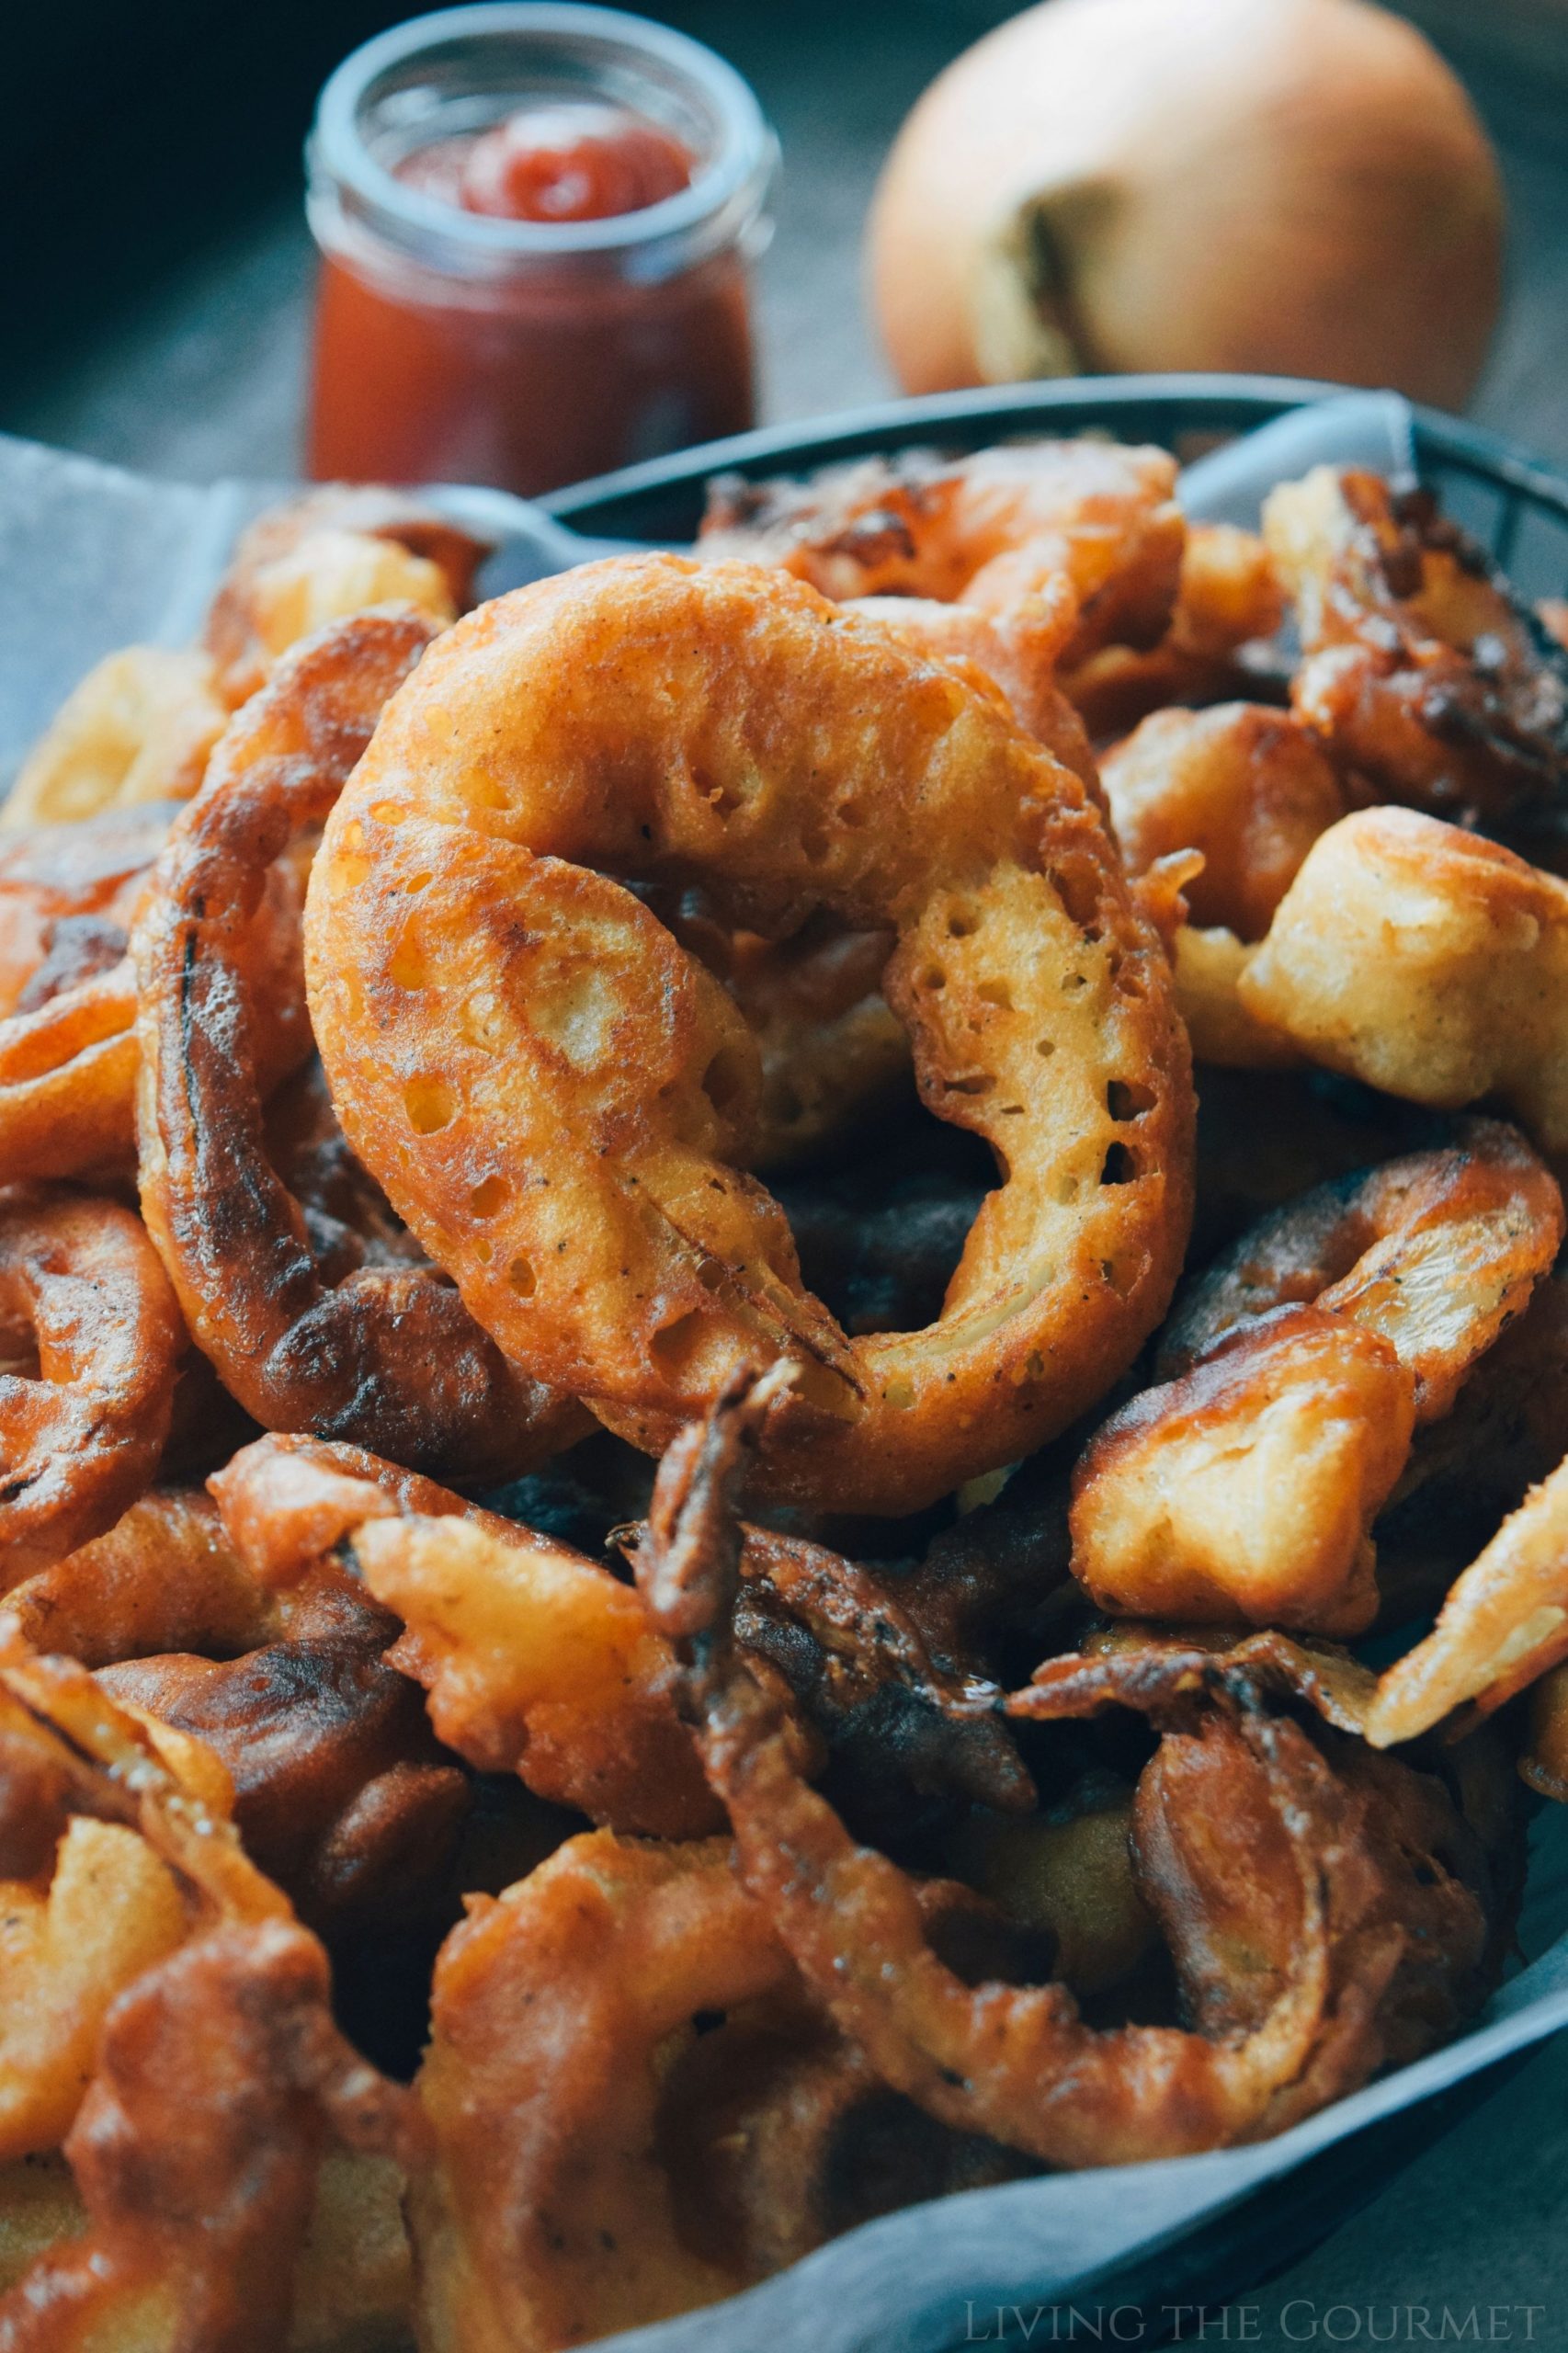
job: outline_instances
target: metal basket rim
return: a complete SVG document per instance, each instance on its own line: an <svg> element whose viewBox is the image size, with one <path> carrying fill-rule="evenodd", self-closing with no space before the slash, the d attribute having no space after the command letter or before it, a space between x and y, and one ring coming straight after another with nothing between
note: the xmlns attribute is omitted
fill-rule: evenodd
<svg viewBox="0 0 1568 2353"><path fill-rule="evenodd" d="M746 432L649 460L551 493L539 503L564 520L585 529L632 528L629 509L700 484L713 472L784 471L933 440L965 442L1025 430L1044 420L1137 431L1136 412L1165 412L1165 429L1249 429L1291 408L1333 396L1351 388L1318 380L1210 373L1111 375L1009 385L896 400ZM1510 438L1435 409L1415 404L1417 455L1465 472L1553 511L1568 525L1568 474Z"/></svg>

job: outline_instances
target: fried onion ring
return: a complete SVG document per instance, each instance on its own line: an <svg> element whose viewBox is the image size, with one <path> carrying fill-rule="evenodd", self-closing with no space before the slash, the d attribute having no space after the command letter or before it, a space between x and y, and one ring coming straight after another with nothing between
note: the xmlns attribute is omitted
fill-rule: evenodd
<svg viewBox="0 0 1568 2353"><path fill-rule="evenodd" d="M38 826L0 846L0 1017L34 1007L118 961L125 949L125 932L146 877L166 837L176 805L165 801L123 811L116 809L78 823Z"/></svg>
<svg viewBox="0 0 1568 2353"><path fill-rule="evenodd" d="M138 1103L142 1209L196 1339L231 1392L261 1425L368 1440L413 1463L515 1471L553 1450L576 1419L572 1409L511 1370L439 1274L426 1267L358 1267L333 1286L324 1282L301 1211L266 1157L257 1046L269 1023L235 956L235 938L269 869L327 813L367 742L382 703L430 643L430 627L416 616L371 615L338 623L290 654L226 733L201 795L182 817L161 860L134 934L142 1055Z"/></svg>
<svg viewBox="0 0 1568 2353"><path fill-rule="evenodd" d="M311 1006L335 1102L353 1146L506 1349L651 1450L709 1394L726 1367L764 1345L800 1365L796 1392L778 1397L758 1471L771 1491L885 1514L912 1509L1038 1444L1101 1392L1164 1308L1189 1217L1190 1090L1164 959L1078 782L961 681L776 574L661 557L610 559L494 601L439 641L386 716L331 822L312 877L309 922ZM850 1340L800 1283L789 1230L771 1198L729 1165L756 1093L756 1049L729 999L600 865L701 882L722 918L784 934L822 905L854 926L897 925L886 992L915 1038L917 1077L930 1108L990 1140L1008 1174L980 1211L938 1322L923 1334Z"/></svg>
<svg viewBox="0 0 1568 2353"><path fill-rule="evenodd" d="M1014 614L1065 577L1076 605L1075 626L1051 647L1051 661L1076 662L1108 642L1147 646L1157 640L1170 620L1186 533L1172 495L1176 468L1166 451L1081 439L1007 446L951 461L922 451L828 470L807 483L779 481L753 484L733 475L714 480L698 544L704 558L732 557L780 566L837 600L871 596L959 600L984 613Z"/></svg>
<svg viewBox="0 0 1568 2353"><path fill-rule="evenodd" d="M410 2165L423 2146L411 2101L350 2052L330 2018L326 1957L240 1847L232 1824L191 1779L173 1770L146 1730L71 1664L37 1657L9 1628L0 1634L0 1733L12 1758L30 1753L37 1768L52 1774L71 1813L131 1826L182 1883L196 1914L184 1942L133 1979L105 2017L94 2074L65 2145L86 2216L84 2232L42 2253L0 2302L0 2347L6 2353L91 2353L89 2348L139 2343L222 2346L227 2353L270 2353L287 2338L295 2266L327 2133L336 2131L348 2145Z"/></svg>
<svg viewBox="0 0 1568 2353"><path fill-rule="evenodd" d="M1278 685L1277 662L1266 642L1276 636L1285 611L1282 587L1267 551L1257 535L1227 524L1188 523L1176 601L1165 634L1146 651L1122 644L1107 644L1066 672L1060 684L1096 741L1122 733L1159 707L1175 703L1201 704L1251 695Z"/></svg>
<svg viewBox="0 0 1568 2353"><path fill-rule="evenodd" d="M712 1840L670 1847L630 1844L602 1831L573 1839L497 1901L479 1899L442 1949L435 1975L431 2043L416 2087L436 2131L436 2165L414 2184L411 2211L420 2284L421 2338L438 2353L543 2353L713 2302L744 2284L744 2277L687 2250L680 2240L655 2133L668 2040L700 2013L726 2012L788 1984L794 1973L764 1914L734 1879L727 1842Z"/></svg>
<svg viewBox="0 0 1568 2353"><path fill-rule="evenodd" d="M1074 1474L1073 1570L1102 1608L1137 1616L1297 1627L1342 1635L1365 1631L1378 1608L1371 1525L1405 1467L1415 1425L1445 1415L1471 1367L1522 1309L1556 1256L1564 1225L1557 1183L1512 1129L1472 1120L1454 1148L1414 1154L1318 1188L1245 1234L1180 1302L1165 1336L1161 1368L1176 1378L1142 1393L1096 1433Z"/></svg>
<svg viewBox="0 0 1568 2353"><path fill-rule="evenodd" d="M0 1206L0 1321L13 1332L28 1332L37 1348L38 1372L0 1372L0 1442L6 1461L0 1484L0 1590L49 1566L110 1528L153 1478L169 1428L175 1369L186 1340L174 1295L139 1219L115 1203L79 1196L15 1196Z"/></svg>
<svg viewBox="0 0 1568 2353"><path fill-rule="evenodd" d="M103 813L153 801L188 800L199 787L209 756L228 718L211 660L200 652L137 645L108 655L75 688L22 765L0 816L3 830L85 821Z"/></svg>
<svg viewBox="0 0 1568 2353"><path fill-rule="evenodd" d="M249 1574L224 1533L215 1505L199 1490L158 1488L139 1498L108 1531L10 1590L5 1610L37 1650L69 1656L92 1669L170 1650L222 1657L257 1647L278 1631L278 1609L273 1594Z"/></svg>
<svg viewBox="0 0 1568 2353"><path fill-rule="evenodd" d="M855 1844L828 1803L806 1785L790 1756L778 1709L746 1673L726 1634L738 1541L727 1498L741 1445L685 1452L672 1466L665 1514L679 1540L649 1550L638 1568L654 1613L689 1650L687 1687L710 1779L732 1813L739 1870L812 1988L886 2081L957 2130L981 2131L1051 2165L1105 2165L1185 2153L1271 2133L1366 2079L1393 2052L1405 2056L1457 2015L1486 1944L1481 1902L1431 1855L1414 1855L1381 1829L1375 1798L1354 1793L1297 1724L1241 1710L1172 1726L1208 1788L1206 1840L1246 1859L1211 1900L1188 1869L1197 1904L1173 1899L1165 1819L1178 1801L1178 1752L1146 1772L1138 1797L1142 1879L1188 1980L1197 1976L1198 1930L1241 1932L1265 1960L1248 2006L1205 2035L1142 2026L1099 2033L1085 2026L1064 1985L965 1984L932 1950L914 1886L887 1859ZM738 1377L714 1411L739 1438L758 1410ZM1159 1681L1140 1663L1118 1696L1158 1710ZM1030 1716L1058 1713L1051 1690L1030 1690L1017 1704Z"/></svg>
<svg viewBox="0 0 1568 2353"><path fill-rule="evenodd" d="M412 605L437 627L446 627L471 600L475 569L485 550L467 534L401 493L374 485L326 484L262 515L243 532L207 618L203 642L217 665L219 688L231 706L238 706L263 684L273 663L292 645L329 623L389 601Z"/></svg>
<svg viewBox="0 0 1568 2353"><path fill-rule="evenodd" d="M1547 1152L1568 1150L1568 884L1488 841L1411 811L1389 807L1353 813L1323 835L1307 855L1262 944L1248 958L1235 983L1242 1011L1317 1063L1412 1102L1455 1109L1486 1094L1499 1098Z"/></svg>

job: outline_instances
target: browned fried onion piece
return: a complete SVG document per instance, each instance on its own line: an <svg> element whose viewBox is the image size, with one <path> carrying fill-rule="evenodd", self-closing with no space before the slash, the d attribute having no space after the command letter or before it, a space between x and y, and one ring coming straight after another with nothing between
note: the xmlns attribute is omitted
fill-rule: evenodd
<svg viewBox="0 0 1568 2353"><path fill-rule="evenodd" d="M233 1394L262 1425L365 1440L407 1461L476 1471L520 1468L551 1451L578 1422L574 1409L515 1371L469 1317L447 1279L429 1267L360 1267L332 1286L323 1279L301 1211L267 1157L256 1050L272 1010L251 994L233 950L269 868L324 818L368 741L384 700L417 663L434 631L416 615L370 614L334 625L290 654L224 734L202 792L183 815L160 862L134 935L142 1061L138 1106L142 1208L197 1340Z"/></svg>
<svg viewBox="0 0 1568 2353"><path fill-rule="evenodd" d="M32 1770L75 1813L131 1824L184 1883L197 1916L187 1940L130 1984L107 2017L96 2071L65 2146L86 2214L83 2232L40 2255L0 2304L2 2353L83 2353L109 2345L199 2346L204 2353L275 2353L287 2336L296 2255L308 2221L318 2165L330 2133L354 2146L414 2163L421 2142L411 2101L352 2053L331 2021L327 1966L319 1944L291 1919L286 1901L246 1859L230 1823L171 1772L144 1732L72 1664L35 1656L12 1631L0 1632L0 1723L7 1775Z"/></svg>
<svg viewBox="0 0 1568 2353"><path fill-rule="evenodd" d="M780 1712L737 1659L727 1629L741 1540L727 1501L768 1384L735 1380L714 1409L718 1444L674 1461L663 1517L674 1540L646 1547L639 1569L654 1614L687 1644L687 1687L710 1779L731 1812L740 1870L811 1986L885 2079L957 2129L981 2131L1051 2164L1086 2165L1174 2154L1271 2133L1360 2082L1392 2056L1404 2056L1452 2019L1485 1946L1485 1919L1478 1899L1427 1853L1415 1858L1380 1822L1381 1796L1335 1771L1299 1725L1237 1705L1171 1729L1140 1787L1135 1828L1145 1880L1207 2033L1135 2027L1101 2034L1085 2027L1064 1986L965 1985L930 1949L914 1886L887 1859L856 1846L827 1802L806 1786L790 1753ZM1179 1827L1183 1785L1199 1790L1248 1867L1210 1890L1201 1833ZM1221 1936L1243 1926L1266 1960L1245 1995L1226 1971L1210 1996L1201 1990ZM1172 1690L1143 1666L1114 1696L1155 1710ZM1019 1697L1020 1713L1060 1713L1049 1687Z"/></svg>
<svg viewBox="0 0 1568 2353"><path fill-rule="evenodd" d="M0 1329L36 1344L38 1370L0 1371L0 1590L46 1568L111 1527L153 1478L169 1427L175 1368L186 1340L174 1296L146 1233L134 1214L114 1203L74 1195L13 1196L0 1206Z"/></svg>

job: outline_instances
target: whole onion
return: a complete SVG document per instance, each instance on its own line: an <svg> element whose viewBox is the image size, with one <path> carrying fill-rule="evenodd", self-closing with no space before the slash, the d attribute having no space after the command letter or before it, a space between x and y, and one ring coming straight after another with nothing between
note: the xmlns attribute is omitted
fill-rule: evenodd
<svg viewBox="0 0 1568 2353"><path fill-rule="evenodd" d="M903 126L880 181L869 234L874 302L892 362L905 389L921 392L1049 375L1149 369L1242 369L1392 385L1415 397L1461 406L1480 372L1499 301L1504 208L1495 159L1461 85L1419 32L1366 0L1045 0L974 45L929 87Z"/></svg>

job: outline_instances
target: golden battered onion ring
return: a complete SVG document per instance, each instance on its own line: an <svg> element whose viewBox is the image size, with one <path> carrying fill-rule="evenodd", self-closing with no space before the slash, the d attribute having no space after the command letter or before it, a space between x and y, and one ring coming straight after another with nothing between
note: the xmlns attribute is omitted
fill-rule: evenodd
<svg viewBox="0 0 1568 2353"><path fill-rule="evenodd" d="M134 1168L138 988L128 954L103 970L92 970L39 1003L0 1020L0 1183L69 1176L104 1181L130 1176ZM235 947L256 995L273 1009L274 1018L261 1042L261 1081L268 1087L303 1051L307 1026L299 973L299 916L304 878L287 861L268 873L258 902Z"/></svg>
<svg viewBox="0 0 1568 2353"><path fill-rule="evenodd" d="M1074 628L1053 649L1051 658L1074 663L1107 642L1151 645L1166 628L1176 594L1186 532L1173 496L1176 463L1165 451L1083 439L1005 446L950 461L922 451L829 470L808 482L748 483L733 475L713 481L699 544L704 558L732 557L781 566L835 599L889 596L961 601L989 614L1015 611L1064 576L1077 606Z"/></svg>
<svg viewBox="0 0 1568 2353"><path fill-rule="evenodd" d="M1115 832L1130 872L1141 875L1163 857L1186 849L1202 852L1203 870L1181 886L1193 925L1226 928L1245 942L1260 939L1314 841L1345 813L1345 795L1328 762L1307 732L1291 716L1256 704L1233 701L1199 711L1174 709L1155 711L1101 762L1101 775Z"/></svg>
<svg viewBox="0 0 1568 2353"><path fill-rule="evenodd" d="M148 801L188 800L200 785L209 756L229 716L210 659L203 653L137 645L108 655L79 683L22 765L0 816L5 830L47 824L74 823Z"/></svg>
<svg viewBox="0 0 1568 2353"><path fill-rule="evenodd" d="M669 2040L701 2013L727 2011L789 1984L794 1973L764 1914L737 1883L723 1840L669 1847L630 1844L602 1831L574 1838L497 1901L477 1899L437 1961L431 2041L416 2086L435 2131L436 2163L414 2183L410 2215L416 2250L422 2341L444 2353L541 2353L688 2310L733 2292L745 2279L682 2245L657 2141L658 2102Z"/></svg>
<svg viewBox="0 0 1568 2353"><path fill-rule="evenodd" d="M0 837L0 1017L46 1002L65 985L90 976L83 960L91 933L97 969L106 969L124 953L125 932L148 872L161 849L176 808L170 802L156 802L127 811L112 810L83 822L30 828L11 841Z"/></svg>
<svg viewBox="0 0 1568 2353"><path fill-rule="evenodd" d="M1513 1131L1495 1122L1470 1121L1454 1148L1414 1154L1323 1187L1277 1212L1235 1245L1180 1302L1163 1342L1162 1369L1177 1376L1137 1397L1095 1434L1074 1476L1073 1570L1102 1608L1141 1617L1302 1627L1339 1635L1365 1631L1378 1607L1370 1527L1405 1466L1415 1426L1446 1414L1471 1367L1525 1306L1563 1239L1563 1204L1554 1178Z"/></svg>
<svg viewBox="0 0 1568 2353"><path fill-rule="evenodd" d="M1568 1149L1568 884L1484 839L1410 811L1390 807L1354 813L1319 837L1287 893L1262 944L1247 960L1235 986L1243 1011L1314 1061L1407 1100L1449 1109L1494 1095L1549 1153Z"/></svg>
<svg viewBox="0 0 1568 2353"><path fill-rule="evenodd" d="M1367 1719L1366 1736L1378 1748L1415 1738L1469 1700L1488 1714L1568 1657L1568 1462L1531 1492L1454 1585L1431 1634L1383 1673Z"/></svg>
<svg viewBox="0 0 1568 2353"><path fill-rule="evenodd" d="M0 1373L0 1441L5 1460L0 1483L0 1590L51 1565L109 1528L152 1481L168 1431L175 1369L186 1339L172 1290L139 1219L115 1203L77 1196L14 1196L0 1208L0 1319L14 1331L29 1331L38 1351L38 1374Z"/></svg>
<svg viewBox="0 0 1568 2353"><path fill-rule="evenodd" d="M726 1631L736 1539L722 1482L690 1476L705 1458L688 1448L671 1466L664 1517L677 1535L639 1561L644 1591L661 1621L691 1648L687 1680L710 1781L732 1814L739 1870L812 1990L886 2081L955 2129L983 2131L1051 2165L1105 2165L1187 2153L1273 2132L1364 2080L1395 2050L1403 2057L1457 2015L1485 1948L1483 1904L1432 1857L1382 1834L1375 1795L1354 1790L1294 1722L1241 1710L1172 1727L1198 1755L1198 1779L1216 1790L1196 1844L1246 1859L1221 1885L1221 1902L1168 1896L1175 1872L1165 1835L1174 1760L1154 1760L1138 1793L1142 1879L1189 1983L1208 1958L1194 1927L1241 1935L1263 1961L1230 2017L1211 2016L1212 2035L1142 2026L1099 2033L1084 2024L1064 1985L965 1984L931 1949L915 1888L894 1863L858 1845L790 1757L780 1713L739 1662ZM1180 1699L1187 1669L1172 1667L1165 1683L1137 1660L1115 1696L1155 1711ZM757 1416L740 1376L714 1409L717 1418ZM1014 1704L1031 1717L1062 1713L1055 1691L1032 1688Z"/></svg>
<svg viewBox="0 0 1568 2353"><path fill-rule="evenodd" d="M1339 766L1362 777L1372 794L1498 835L1533 855L1562 851L1568 773L1568 665L1546 631L1512 597L1478 547L1440 517L1425 491L1396 492L1373 473L1322 467L1271 494L1263 512L1266 542L1295 600L1304 659L1293 684L1294 707L1327 745Z"/></svg>
<svg viewBox="0 0 1568 2353"><path fill-rule="evenodd" d="M423 619L386 614L340 622L290 654L227 732L202 794L181 819L160 862L134 934L142 1055L138 1107L142 1208L196 1339L232 1392L262 1425L367 1439L410 1461L487 1470L516 1469L553 1450L575 1419L573 1410L511 1370L438 1273L424 1267L357 1269L334 1287L324 1283L300 1208L266 1158L257 1050L272 1010L248 988L235 943L270 868L324 818L365 745L385 698L416 664L432 634Z"/></svg>
<svg viewBox="0 0 1568 2353"><path fill-rule="evenodd" d="M471 600L474 571L485 550L467 534L398 492L373 485L327 484L261 515L242 535L207 618L203 642L217 665L219 688L232 707L244 701L263 684L273 663L294 643L325 625L389 601L413 605L437 627L446 627Z"/></svg>
<svg viewBox="0 0 1568 2353"><path fill-rule="evenodd" d="M630 1831L686 1837L712 1829L717 1813L673 1700L673 1660L636 1593L599 1563L356 1449L278 1437L247 1448L211 1483L232 1540L264 1584L288 1586L324 1554L343 1546L374 1597L407 1628L389 1654L391 1663L426 1689L431 1722L441 1741L483 1772L517 1772L537 1794Z"/></svg>
<svg viewBox="0 0 1568 2353"><path fill-rule="evenodd" d="M704 1399L730 1364L763 1346L800 1365L796 1394L778 1397L759 1470L771 1491L884 1513L912 1509L1038 1444L1101 1392L1164 1309L1189 1218L1190 1090L1166 966L1080 785L973 689L776 574L660 557L611 559L495 601L441 639L389 712L331 821L312 880L309 965L312 1011L335 1102L353 1146L506 1349L651 1448ZM756 1096L756 1048L730 1000L633 896L589 866L700 881L721 918L785 933L821 905L854 926L897 925L887 994L915 1038L917 1078L932 1109L990 1140L1010 1174L980 1211L939 1321L924 1334L850 1340L800 1284L789 1230L770 1196L728 1166Z"/></svg>

